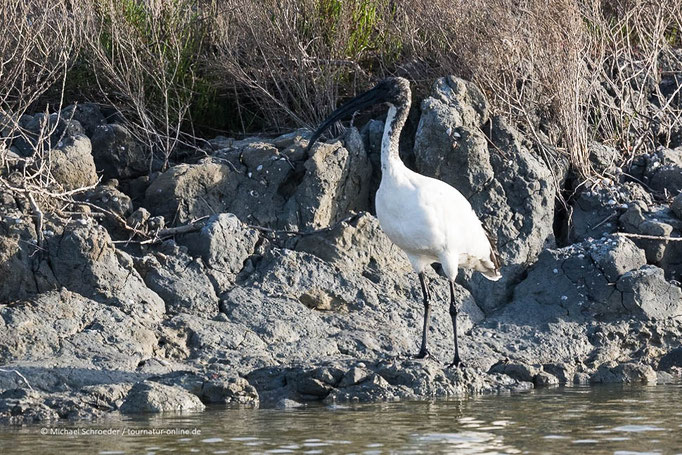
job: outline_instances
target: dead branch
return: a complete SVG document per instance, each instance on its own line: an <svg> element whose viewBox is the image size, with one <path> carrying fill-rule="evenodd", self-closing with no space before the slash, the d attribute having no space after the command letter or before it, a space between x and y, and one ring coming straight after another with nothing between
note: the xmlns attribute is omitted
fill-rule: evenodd
<svg viewBox="0 0 682 455"><path fill-rule="evenodd" d="M0 372L9 373L14 373L18 375L21 378L31 391L34 391L33 387L30 384L24 375L17 370L16 369L10 370L0 368Z"/></svg>
<svg viewBox="0 0 682 455"><path fill-rule="evenodd" d="M682 237L657 236L651 235L640 234L628 233L618 232L614 234L624 237L640 239L654 240L665 241L682 241Z"/></svg>
<svg viewBox="0 0 682 455"><path fill-rule="evenodd" d="M206 216L190 221L188 224L170 228L161 229L151 233L144 233L135 227L131 227L125 224L133 235L143 236L145 240L137 240L131 239L112 242L115 244L128 244L147 245L159 243L164 240L173 236L197 231L202 229L206 225L205 221L210 217Z"/></svg>

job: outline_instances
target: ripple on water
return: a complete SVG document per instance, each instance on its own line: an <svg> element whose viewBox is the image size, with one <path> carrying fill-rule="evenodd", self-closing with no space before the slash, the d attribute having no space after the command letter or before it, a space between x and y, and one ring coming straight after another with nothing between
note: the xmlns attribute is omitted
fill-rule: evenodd
<svg viewBox="0 0 682 455"><path fill-rule="evenodd" d="M474 432L461 432L457 433L434 433L419 435L417 436L417 440L424 442L433 442L456 443L479 443L487 441L493 438L493 435L488 433Z"/></svg>
<svg viewBox="0 0 682 455"><path fill-rule="evenodd" d="M219 437L214 437L212 438L208 438L201 440L201 442L206 443L215 443L222 442L225 440Z"/></svg>
<svg viewBox="0 0 682 455"><path fill-rule="evenodd" d="M503 427L513 423L512 421L508 420L496 420L491 422L491 425L497 426L501 426Z"/></svg>
<svg viewBox="0 0 682 455"><path fill-rule="evenodd" d="M624 425L613 428L614 431L631 432L637 432L658 431L664 431L667 429L648 425Z"/></svg>

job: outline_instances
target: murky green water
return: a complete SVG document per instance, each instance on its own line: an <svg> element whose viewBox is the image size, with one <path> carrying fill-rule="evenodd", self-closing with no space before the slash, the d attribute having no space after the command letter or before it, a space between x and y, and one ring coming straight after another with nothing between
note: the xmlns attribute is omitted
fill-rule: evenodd
<svg viewBox="0 0 682 455"><path fill-rule="evenodd" d="M621 386L547 389L509 396L490 396L447 401L390 403L327 408L320 406L291 410L265 410L213 408L204 413L158 417L113 418L91 423L60 423L51 427L31 426L0 429L0 453L125 454L183 453L244 454L252 453L359 454L399 453L410 454L450 453L459 454L488 453L600 453L617 454L652 453L673 454L682 453L682 385L649 386Z"/></svg>

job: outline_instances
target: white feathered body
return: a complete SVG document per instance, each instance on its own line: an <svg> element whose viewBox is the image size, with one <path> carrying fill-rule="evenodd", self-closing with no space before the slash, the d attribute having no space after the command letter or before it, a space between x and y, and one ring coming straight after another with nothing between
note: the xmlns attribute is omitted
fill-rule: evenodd
<svg viewBox="0 0 682 455"><path fill-rule="evenodd" d="M390 171L384 173L376 198L376 213L382 228L392 242L405 251L413 267L418 273L433 262L441 263L446 274L452 279L456 277L458 267L471 268L479 271L491 279L498 279L499 275L493 262L490 242L479 220L469 203L459 191L442 181L421 175L410 170L401 163L397 163Z"/></svg>
<svg viewBox="0 0 682 455"><path fill-rule="evenodd" d="M442 181L419 174L407 168L397 155L397 145L389 124L395 116L395 107L390 107L382 147L382 178L375 200L377 216L382 228L392 242L405 251L417 274L433 262L439 262L450 279L454 280L459 266L481 271L488 279L495 280L501 278L489 238L468 201L459 191ZM390 149L394 150L393 154L389 153Z"/></svg>

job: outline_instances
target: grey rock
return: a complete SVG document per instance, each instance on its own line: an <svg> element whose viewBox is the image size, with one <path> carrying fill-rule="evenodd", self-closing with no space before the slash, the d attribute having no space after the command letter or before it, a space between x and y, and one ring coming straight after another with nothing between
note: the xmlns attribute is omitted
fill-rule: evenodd
<svg viewBox="0 0 682 455"><path fill-rule="evenodd" d="M476 85L470 82L454 76L448 76L438 79L434 84L432 90L432 97L450 107L454 107L461 119L461 123L467 126L482 125L488 121L490 108L487 100L483 94Z"/></svg>
<svg viewBox="0 0 682 455"><path fill-rule="evenodd" d="M20 389L6 391L0 395L0 423L14 425L26 424L42 422L55 421L59 419L59 414L54 410L43 403L43 397L38 393L34 391L28 391Z"/></svg>
<svg viewBox="0 0 682 455"><path fill-rule="evenodd" d="M606 364L602 365L590 378L590 383L639 383L656 384L657 378L656 373L651 366L638 363L625 363L614 366L610 366Z"/></svg>
<svg viewBox="0 0 682 455"><path fill-rule="evenodd" d="M245 262L254 252L260 237L256 230L246 227L234 214L220 214L209 219L205 225L199 232L188 234L179 239L182 245L185 245L193 256L201 258L207 268L206 272L211 278L217 292L221 294L231 289L238 274L244 267Z"/></svg>
<svg viewBox="0 0 682 455"><path fill-rule="evenodd" d="M666 281L663 270L655 266L645 266L637 270L626 273L618 280L616 287L623 295L623 305L631 311L640 313L649 318L671 318L682 316L682 289Z"/></svg>
<svg viewBox="0 0 682 455"><path fill-rule="evenodd" d="M532 382L539 372L539 368L529 365L514 363L507 363L503 362L495 365L490 369L490 372L495 373L505 374L519 381Z"/></svg>
<svg viewBox="0 0 682 455"><path fill-rule="evenodd" d="M268 345L262 340L259 335L249 327L239 322L210 320L199 316L182 313L164 321L161 331L161 342L164 346L165 356L183 360L191 358L203 363L218 359L226 365L232 366L238 374L246 373L255 368L274 363L273 356L267 349Z"/></svg>
<svg viewBox="0 0 682 455"><path fill-rule="evenodd" d="M333 265L345 270L362 272L370 279L376 279L379 275L390 273L410 274L412 269L407 258L403 252L391 242L381 229L377 219L372 215L362 212L355 219L335 225L331 230L301 237L294 246L296 250L310 253Z"/></svg>
<svg viewBox="0 0 682 455"><path fill-rule="evenodd" d="M19 211L13 210L0 214L0 277L0 303L7 303L27 297L38 292L43 292L55 288L57 283L50 267L38 245L35 229L32 220Z"/></svg>
<svg viewBox="0 0 682 455"><path fill-rule="evenodd" d="M153 255L146 255L137 267L147 286L162 298L165 303L166 313L170 314L185 313L193 314L207 318L212 318L218 314L218 298L201 259L192 258L172 241L168 241L162 246L163 250Z"/></svg>
<svg viewBox="0 0 682 455"><path fill-rule="evenodd" d="M316 145L310 158L306 160L300 143L280 151L271 144L257 141L233 145L238 148L218 152L213 156L197 164L184 164L173 167L157 178L146 191L145 205L156 215L162 215L169 221L184 223L194 218L228 212L232 213L245 223L271 227L300 229L326 226L347 216L348 212L366 209L369 205L369 176L371 172L358 130L351 129L347 135L345 148L340 142Z"/></svg>
<svg viewBox="0 0 682 455"><path fill-rule="evenodd" d="M98 170L102 172L105 179L128 179L138 177L150 171L150 157L143 147L124 126L117 124L101 124L96 127L91 137L93 157Z"/></svg>
<svg viewBox="0 0 682 455"><path fill-rule="evenodd" d="M130 214L126 221L132 227L137 229L144 230L149 219L150 219L151 215L149 211L143 207L140 207Z"/></svg>
<svg viewBox="0 0 682 455"><path fill-rule="evenodd" d="M63 234L50 238L48 243L51 267L59 284L70 290L104 303L117 306L127 313L148 320L158 320L165 311L163 300L155 293L146 287L144 282L133 266L132 258L125 253L116 249L110 237L105 229L86 220L68 224Z"/></svg>
<svg viewBox="0 0 682 455"><path fill-rule="evenodd" d="M470 199L472 195L483 191L494 178L494 171L491 164L485 136L479 131L470 127L465 127L457 115L456 109L445 106L440 102L428 97L422 104L422 114L417 135L415 141L415 149L416 165L420 172L433 176L445 181L461 191L466 198Z"/></svg>
<svg viewBox="0 0 682 455"><path fill-rule="evenodd" d="M85 136L85 131L81 124L76 120L66 118L56 113L47 115L43 113L39 113L33 116L22 116L19 122L20 127L22 127L25 134L15 139L12 143L12 147L16 153L25 158L35 155L41 149L51 149L57 147L59 142L65 139L81 136Z"/></svg>
<svg viewBox="0 0 682 455"><path fill-rule="evenodd" d="M588 145L589 161L593 171L600 175L611 174L615 172L616 164L621 156L615 148L596 142L592 142Z"/></svg>
<svg viewBox="0 0 682 455"><path fill-rule="evenodd" d="M626 232L634 233L638 233L639 227L646 219L643 212L649 208L640 202L630 204L625 212L620 216L619 220Z"/></svg>
<svg viewBox="0 0 682 455"><path fill-rule="evenodd" d="M173 167L156 178L147 189L144 204L155 215L162 215L170 221L176 220L180 223L185 223L193 219L223 211L223 201L230 201L230 193L235 189L237 182L235 178L231 178L231 172L228 166L210 162L192 165L182 164Z"/></svg>
<svg viewBox="0 0 682 455"><path fill-rule="evenodd" d="M444 368L441 364L428 360L424 361L388 359L376 362L338 361L333 363L335 369L346 372L344 378L357 377L353 379L341 380L338 384L334 385L316 378L319 368L302 366L282 367L270 367L257 370L248 375L248 380L258 391L263 405L280 403L283 398L300 402L319 399L328 404L354 402L383 401L398 399L413 399L417 397L454 396L470 393L497 393L514 390L526 390L533 386L529 383L523 383L504 375L496 374L487 374L477 369L468 368L465 370Z"/></svg>
<svg viewBox="0 0 682 455"><path fill-rule="evenodd" d="M585 312L606 316L631 315L648 318L679 317L681 301L680 288L666 281L663 270L657 267L644 265L641 256L628 240L615 237L574 245L558 250L546 250L530 270L526 279L517 286L514 293L514 301L528 305L535 302L551 307L558 304L572 316L577 317ZM546 283L553 283L550 288Z"/></svg>
<svg viewBox="0 0 682 455"><path fill-rule="evenodd" d="M43 293L28 300L18 302L14 305L0 307L0 363L7 364L22 362L28 370L24 374L30 380L33 387L51 391L60 386L81 387L86 384L116 382L116 371L120 371L119 381L127 375L122 372L135 370L139 362L152 356L156 340L154 332L132 317L127 315L117 308L101 304L66 290ZM19 377L5 375L4 379L20 386L22 382ZM0 383L0 390L7 387L3 379ZM63 367L70 369L61 373L57 370Z"/></svg>
<svg viewBox="0 0 682 455"><path fill-rule="evenodd" d="M92 185L97 182L97 177L95 165L92 154L92 150L90 141L87 136L81 135L76 136L70 136L63 139L50 151L52 167L51 172L56 181L66 190L71 190Z"/></svg>
<svg viewBox="0 0 682 455"><path fill-rule="evenodd" d="M560 381L553 375L544 371L541 371L535 375L533 379L534 384L539 387L545 387L554 385L558 385Z"/></svg>
<svg viewBox="0 0 682 455"><path fill-rule="evenodd" d="M651 205L646 207L638 203L629 206L627 210L620 218L620 223L625 231L637 235L632 238L636 245L644 250L648 261L665 269L667 279L677 279L682 271L682 244L664 239L650 239L636 236L638 235L660 237L679 237L682 232L682 224L668 205Z"/></svg>
<svg viewBox="0 0 682 455"><path fill-rule="evenodd" d="M88 400L94 404L98 408L103 409L118 410L121 406L125 398L132 387L133 383L124 382L126 383L117 383L97 384L83 387L82 391L88 396Z"/></svg>
<svg viewBox="0 0 682 455"><path fill-rule="evenodd" d="M576 385L586 385L590 383L591 378L589 374L585 372L578 372L574 375L572 383Z"/></svg>
<svg viewBox="0 0 682 455"><path fill-rule="evenodd" d="M354 127L346 135L343 147L339 142L328 144L316 144L311 150L312 155L305 165L306 172L300 184L285 206L289 214L286 220L289 225L319 228L328 226L344 217L350 213L369 209L369 182L371 174L371 167L360 135Z"/></svg>
<svg viewBox="0 0 682 455"><path fill-rule="evenodd" d="M565 363L551 363L543 365L543 370L547 373L556 378L559 384L571 384L575 373L575 369L572 365Z"/></svg>
<svg viewBox="0 0 682 455"><path fill-rule="evenodd" d="M643 250L637 247L630 239L617 236L606 245L592 249L590 253L593 260L611 283L615 283L620 277L627 272L638 269L646 264L646 256Z"/></svg>
<svg viewBox="0 0 682 455"><path fill-rule="evenodd" d="M190 393L181 388L168 386L154 382L146 381L135 384L126 397L121 407L121 412L126 413L158 413L172 411L201 411L205 409L204 405L197 396Z"/></svg>
<svg viewBox="0 0 682 455"><path fill-rule="evenodd" d="M131 200L128 196L117 189L117 180L110 180L105 184L99 185L92 190L87 192L85 196L86 200L125 219L133 212L133 205Z"/></svg>
<svg viewBox="0 0 682 455"><path fill-rule="evenodd" d="M92 138L98 126L106 124L106 120L98 105L94 103L81 103L68 106L61 111L61 116L66 119L72 119L78 121L82 126L87 136Z"/></svg>
<svg viewBox="0 0 682 455"><path fill-rule="evenodd" d="M201 395L204 400L209 403L222 403L226 404L230 403L245 404L258 404L259 398L257 391L246 379L239 377L232 377L228 379L214 379L203 383L201 391Z"/></svg>
<svg viewBox="0 0 682 455"><path fill-rule="evenodd" d="M621 314L623 309L620 295L591 257L591 251L598 255L607 255L611 248L612 242L592 244L588 242L556 250L545 250L528 272L528 276L514 289L514 302L519 302L519 305L530 305L534 302L550 308L558 305L575 318L585 311L590 311L596 314Z"/></svg>
<svg viewBox="0 0 682 455"><path fill-rule="evenodd" d="M349 387L344 388L327 395L324 400L326 404L367 402L374 401L389 401L399 399L397 392L384 378L377 374L372 374L367 380Z"/></svg>
<svg viewBox="0 0 682 455"><path fill-rule="evenodd" d="M645 220L638 226L638 233L652 236L665 237L669 236L673 231L673 227L667 223L651 220ZM642 243L646 253L647 261L651 263L658 263L662 261L666 252L667 243L665 242L654 240L645 240Z"/></svg>
<svg viewBox="0 0 682 455"><path fill-rule="evenodd" d="M646 209L653 204L652 196L642 188L638 183L630 182L620 185L606 178L587 190L580 193L572 204L572 213L569 239L574 242L586 240L591 237L596 238L618 231L619 219L623 213L625 205L638 207L641 213L642 208ZM632 222L638 225L643 219L634 213L622 216L621 221L632 218Z"/></svg>
<svg viewBox="0 0 682 455"><path fill-rule="evenodd" d="M370 377L371 371L361 367L352 367L343 377L339 383L339 387L342 388L350 386L355 385L365 380Z"/></svg>
<svg viewBox="0 0 682 455"><path fill-rule="evenodd" d="M682 190L682 146L675 149L661 149L651 156L647 164L644 178L654 190L676 194Z"/></svg>
<svg viewBox="0 0 682 455"><path fill-rule="evenodd" d="M666 384L675 384L678 382L678 378L674 375L668 372L664 371L657 371L657 382L655 382L659 385Z"/></svg>
<svg viewBox="0 0 682 455"><path fill-rule="evenodd" d="M682 368L682 347L678 347L667 352L660 360L658 365L658 369L666 371L670 370L675 367Z"/></svg>
<svg viewBox="0 0 682 455"><path fill-rule="evenodd" d="M268 351L276 357L302 359L312 355L326 356L342 354L366 357L371 356L400 355L417 350L420 337L422 306L418 280L403 274L380 276L376 282L353 270L339 269L313 255L301 252L274 249L265 255L255 273L239 287L226 294L221 310L226 313L231 321L245 324L261 336L269 345ZM447 305L434 304L432 326L430 334L434 355L449 357L452 347L452 331ZM482 313L464 289L456 285L456 300L460 305L459 324L460 330L467 331L474 322L482 320ZM449 291L445 280L435 277L429 277L435 301L447 302ZM330 314L312 309L309 301L324 294L332 306Z"/></svg>

